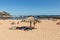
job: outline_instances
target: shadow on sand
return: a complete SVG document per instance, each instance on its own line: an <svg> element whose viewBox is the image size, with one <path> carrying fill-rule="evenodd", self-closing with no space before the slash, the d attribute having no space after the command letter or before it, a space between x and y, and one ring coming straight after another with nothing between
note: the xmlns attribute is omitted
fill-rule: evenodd
<svg viewBox="0 0 60 40"><path fill-rule="evenodd" d="M16 27L16 29L21 30L28 30L26 31L35 29L37 28L33 27L22 26L20 27Z"/></svg>
<svg viewBox="0 0 60 40"><path fill-rule="evenodd" d="M24 26L20 26L22 27L13 27L8 29L13 30L22 30L27 31L35 29L38 29L34 27Z"/></svg>

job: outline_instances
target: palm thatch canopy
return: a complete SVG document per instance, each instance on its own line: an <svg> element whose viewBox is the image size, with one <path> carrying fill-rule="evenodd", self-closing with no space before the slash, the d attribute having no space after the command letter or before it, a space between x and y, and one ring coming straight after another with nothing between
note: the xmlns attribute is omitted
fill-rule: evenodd
<svg viewBox="0 0 60 40"><path fill-rule="evenodd" d="M20 22L32 22L36 21L39 22L39 20L33 17L29 17L24 19Z"/></svg>

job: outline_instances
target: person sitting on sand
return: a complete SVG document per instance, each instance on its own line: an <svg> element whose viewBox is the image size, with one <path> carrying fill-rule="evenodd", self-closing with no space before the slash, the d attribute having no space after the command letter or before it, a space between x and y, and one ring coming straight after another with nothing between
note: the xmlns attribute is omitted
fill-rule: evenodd
<svg viewBox="0 0 60 40"><path fill-rule="evenodd" d="M12 22L11 25L12 23L12 25L16 23Z"/></svg>
<svg viewBox="0 0 60 40"><path fill-rule="evenodd" d="M60 22L55 23L58 25L60 25Z"/></svg>
<svg viewBox="0 0 60 40"><path fill-rule="evenodd" d="M19 24L19 21L16 23Z"/></svg>

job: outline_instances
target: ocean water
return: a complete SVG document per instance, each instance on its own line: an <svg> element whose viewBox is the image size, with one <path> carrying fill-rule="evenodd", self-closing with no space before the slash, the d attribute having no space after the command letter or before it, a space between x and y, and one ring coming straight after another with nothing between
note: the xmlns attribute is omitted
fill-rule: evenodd
<svg viewBox="0 0 60 40"><path fill-rule="evenodd" d="M60 15L31 15L38 19L39 18L60 18ZM21 16L17 18L19 19L23 19L27 17L30 17L28 16Z"/></svg>
<svg viewBox="0 0 60 40"><path fill-rule="evenodd" d="M43 18L41 19L52 18L59 18L60 20L60 15L29 15L25 16L14 16L11 18L9 19L15 19L13 20L18 19L24 19L28 17L33 16L35 18L39 19Z"/></svg>

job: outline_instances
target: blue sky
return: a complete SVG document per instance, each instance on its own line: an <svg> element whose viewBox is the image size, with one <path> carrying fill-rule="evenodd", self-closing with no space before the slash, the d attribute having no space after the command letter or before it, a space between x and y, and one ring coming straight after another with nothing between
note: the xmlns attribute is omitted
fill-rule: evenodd
<svg viewBox="0 0 60 40"><path fill-rule="evenodd" d="M0 11L6 11L12 14L13 15L60 15L60 0L0 0Z"/></svg>

